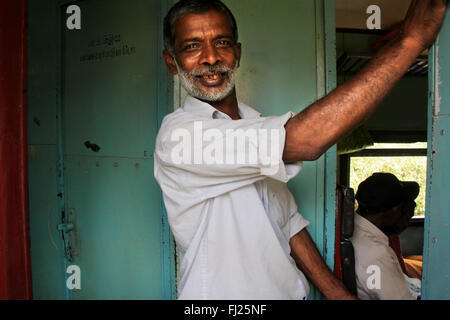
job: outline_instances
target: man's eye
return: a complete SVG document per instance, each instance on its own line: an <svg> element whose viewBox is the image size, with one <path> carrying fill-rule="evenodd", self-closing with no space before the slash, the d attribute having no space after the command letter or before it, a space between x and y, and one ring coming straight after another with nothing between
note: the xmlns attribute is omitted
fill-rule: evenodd
<svg viewBox="0 0 450 320"><path fill-rule="evenodd" d="M191 44L187 45L184 49L186 50L190 50L194 49L198 47L198 44Z"/></svg>
<svg viewBox="0 0 450 320"><path fill-rule="evenodd" d="M231 42L226 40L219 40L217 43L218 46L223 47L227 47L231 46Z"/></svg>

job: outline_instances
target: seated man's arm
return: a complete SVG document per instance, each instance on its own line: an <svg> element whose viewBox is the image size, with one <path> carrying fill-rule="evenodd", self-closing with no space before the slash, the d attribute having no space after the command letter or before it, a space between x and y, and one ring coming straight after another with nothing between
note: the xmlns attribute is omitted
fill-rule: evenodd
<svg viewBox="0 0 450 320"><path fill-rule="evenodd" d="M373 288L367 288L369 295L372 299L383 300L414 300L416 299L412 294L408 287L408 284L402 271L398 264L397 258L390 254L386 254L373 261L375 266L379 267L380 286ZM364 279L367 283L367 278Z"/></svg>
<svg viewBox="0 0 450 320"><path fill-rule="evenodd" d="M413 0L405 20L396 38L392 41L376 55L360 73L322 99L318 101L290 120L286 125L286 140L283 158L285 162L316 160L329 148L356 127L366 120L402 77L413 63L419 54L433 43L442 24L446 8L446 0Z"/></svg>
<svg viewBox="0 0 450 320"><path fill-rule="evenodd" d="M357 298L349 293L341 281L337 279L325 263L322 258L317 248L306 229L304 229L290 239L291 254L296 262L298 267L321 292L328 300L356 300Z"/></svg>

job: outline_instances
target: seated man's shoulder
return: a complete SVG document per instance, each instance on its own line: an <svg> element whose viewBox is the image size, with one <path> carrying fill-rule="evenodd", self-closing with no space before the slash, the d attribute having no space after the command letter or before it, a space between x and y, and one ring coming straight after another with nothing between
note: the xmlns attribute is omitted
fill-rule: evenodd
<svg viewBox="0 0 450 320"><path fill-rule="evenodd" d="M364 257L364 260L369 260L374 261L382 259L386 259L387 256L391 256L392 250L389 245L381 241L378 238L366 235L364 236L354 237L351 239L353 244L355 255L356 256Z"/></svg>

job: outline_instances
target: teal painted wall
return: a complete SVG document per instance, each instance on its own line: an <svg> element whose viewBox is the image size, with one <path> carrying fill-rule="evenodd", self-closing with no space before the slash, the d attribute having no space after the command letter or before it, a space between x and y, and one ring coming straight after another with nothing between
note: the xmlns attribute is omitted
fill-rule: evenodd
<svg viewBox="0 0 450 320"><path fill-rule="evenodd" d="M450 299L450 236L449 232L450 220L450 203L449 190L450 172L448 168L450 161L450 58L450 15L447 9L447 15L437 43L430 53L431 68L430 79L429 121L428 140L429 147L428 162L427 200L425 226L423 283L422 293L423 299Z"/></svg>
<svg viewBox="0 0 450 320"><path fill-rule="evenodd" d="M167 77L166 71L160 68L162 15L167 6L165 1L135 0L131 3L124 1L89 0L78 2L82 13L82 30L67 30L65 9L62 5L70 1L42 1L30 1L29 12L30 29L29 42L29 77L30 225L34 299L169 299L174 297L175 280L173 247L161 203L161 193L153 177L153 149L159 122L168 107L161 102L171 103L172 89L160 81ZM65 285L67 275L64 270L70 263L81 267L81 290L69 291ZM70 245L72 257L64 256L64 245L61 232L56 230L65 213L67 221L75 225L74 231L65 234L66 245ZM85 59L86 55L106 52L110 53L114 49L115 57L98 56ZM86 147L85 141L98 145L100 149L97 153ZM104 42L105 38L114 39L109 43Z"/></svg>

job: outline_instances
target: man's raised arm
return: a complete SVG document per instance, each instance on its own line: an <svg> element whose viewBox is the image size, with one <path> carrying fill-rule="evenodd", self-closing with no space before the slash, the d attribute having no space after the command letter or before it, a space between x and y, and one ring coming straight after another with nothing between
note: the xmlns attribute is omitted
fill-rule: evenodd
<svg viewBox="0 0 450 320"><path fill-rule="evenodd" d="M433 44L441 27L446 9L446 0L412 0L410 8L397 36L376 55L361 72L326 96L313 104L293 118L286 125L286 139L283 160L287 162L316 160L329 148L352 130L365 121L403 76L421 52Z"/></svg>

